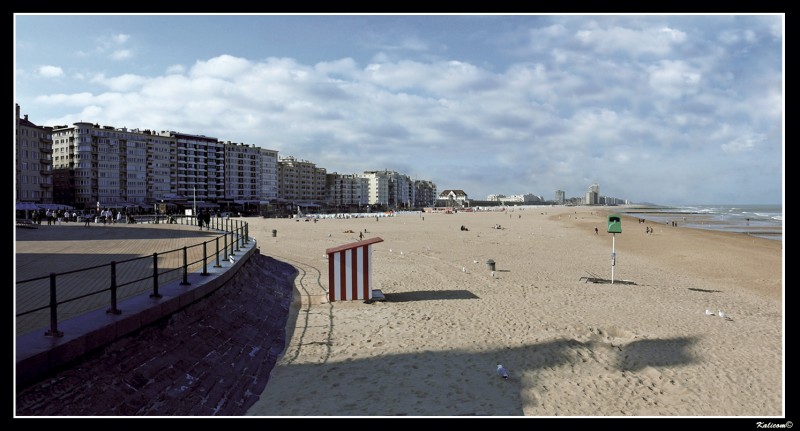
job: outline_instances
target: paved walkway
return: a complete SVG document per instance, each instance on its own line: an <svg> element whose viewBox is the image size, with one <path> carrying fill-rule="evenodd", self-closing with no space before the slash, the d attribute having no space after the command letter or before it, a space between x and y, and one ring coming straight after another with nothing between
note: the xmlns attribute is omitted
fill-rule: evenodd
<svg viewBox="0 0 800 431"><path fill-rule="evenodd" d="M252 254L254 244L235 245L233 236L213 228L235 229L241 226L239 221L213 219L211 231L183 223L187 219L179 218L176 224L93 224L89 226L78 223L15 229L15 307L17 380L26 382L59 365L65 363L174 312L213 291L230 279L242 262L210 261L221 236L223 245L230 243L220 254L226 259L229 253L238 252L239 258ZM50 273L55 274L55 296L58 303L56 329L60 336L51 336L50 301ZM206 244L205 276L203 271L203 241L213 241L214 251ZM153 275L158 270L158 296L152 296L156 288ZM116 281L116 303L111 293L112 279ZM152 254L159 252L156 264Z"/></svg>
<svg viewBox="0 0 800 431"><path fill-rule="evenodd" d="M180 268L183 261L182 247L188 247L187 260L193 263L202 259L202 248L193 246L221 235L218 231L201 230L196 226L177 224L93 224L86 228L82 222L51 226L41 225L36 229L16 228L15 255L15 282L47 276L50 272L61 273L108 264L113 261L121 262L117 266L118 301L152 289L153 253L175 252L160 255L158 262L159 272ZM57 277L57 299L61 301L109 288L111 279L110 266ZM50 280L47 278L15 285L16 314L48 305ZM87 297L59 306L58 320L62 321L91 310L110 307L111 300L109 291ZM49 327L49 309L17 318L16 334L21 334ZM159 283L164 284L182 277L182 271L176 270L159 276ZM207 247L207 254L216 251ZM192 265L191 270L197 269L199 265ZM219 247L224 248L223 241Z"/></svg>

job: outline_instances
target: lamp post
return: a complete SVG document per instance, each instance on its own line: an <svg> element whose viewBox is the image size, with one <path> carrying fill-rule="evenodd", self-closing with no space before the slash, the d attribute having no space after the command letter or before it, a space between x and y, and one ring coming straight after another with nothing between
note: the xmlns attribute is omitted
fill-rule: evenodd
<svg viewBox="0 0 800 431"><path fill-rule="evenodd" d="M195 218L197 221L196 202L196 186L193 186L193 212L192 214Z"/></svg>

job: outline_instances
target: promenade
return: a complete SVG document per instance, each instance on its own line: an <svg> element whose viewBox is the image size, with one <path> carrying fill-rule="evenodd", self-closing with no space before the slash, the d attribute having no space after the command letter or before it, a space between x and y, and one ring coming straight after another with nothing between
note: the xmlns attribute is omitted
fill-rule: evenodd
<svg viewBox="0 0 800 431"><path fill-rule="evenodd" d="M15 228L15 281L26 280L54 273L61 273L123 261L139 257L190 247L221 235L219 231L200 230L197 226L178 224L92 224L88 227L81 223L67 223L60 225L39 225L37 229ZM59 276L58 291L59 301L109 287L110 274L108 266L92 271L83 271L72 276ZM49 279L17 285L15 289L16 313L47 305L49 301ZM102 307L109 308L109 293L89 296L59 308L59 321ZM50 313L46 310L17 320L16 334L21 334L48 327ZM142 260L139 264L131 265L123 272L122 267L118 277L145 277L152 273L151 260ZM175 252L165 255L159 262L160 271L180 267L183 254ZM149 288L153 282L148 280L140 286L131 286L118 297L119 301ZM181 277L180 270L160 277L163 284ZM193 250L190 261L198 258L199 250Z"/></svg>
<svg viewBox="0 0 800 431"><path fill-rule="evenodd" d="M187 248L210 240L213 245L224 232L217 230L201 230L196 226L177 224L93 225L86 227L81 222L51 226L41 226L37 229L15 228L15 314L47 305L49 298L49 278L27 283L17 283L49 274L73 271L88 267L99 266L96 270L78 272L71 276L58 275L56 289L58 301L73 300L58 306L58 330L63 334L57 337L44 335L49 328L49 310L43 310L16 319L15 353L17 385L26 384L59 367L186 308L213 293L233 277L249 258L257 252L255 241L233 247L232 234L227 250L220 254L225 257L236 248L234 261L209 259L206 263L206 274L202 274L203 265L196 263L188 267L186 275L182 269L182 262L202 262L203 247L194 247L191 254ZM119 313L109 313L111 292L92 293L109 287L111 276L109 262L131 261L117 266L125 269L117 272L116 279L121 285L126 279L142 281L127 284L118 290L116 306ZM158 252L159 296L153 297L151 255ZM217 247L208 247L207 255L213 255ZM142 255L149 258L130 261ZM188 250L184 259L184 246Z"/></svg>

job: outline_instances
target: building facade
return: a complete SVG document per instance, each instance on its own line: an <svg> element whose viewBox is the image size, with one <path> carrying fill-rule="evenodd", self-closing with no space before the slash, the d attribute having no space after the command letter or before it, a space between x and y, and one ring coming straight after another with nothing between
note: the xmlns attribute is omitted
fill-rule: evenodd
<svg viewBox="0 0 800 431"><path fill-rule="evenodd" d="M79 208L93 208L97 205L104 207L145 204L148 196L148 136L137 129L117 128L84 122L78 122L70 126L56 126L52 128L53 146L53 171L58 180L53 192L60 196L63 203L73 204Z"/></svg>
<svg viewBox="0 0 800 431"><path fill-rule="evenodd" d="M457 189L447 189L439 193L437 204L439 206L468 206L469 202L468 196L463 190Z"/></svg>
<svg viewBox="0 0 800 431"><path fill-rule="evenodd" d="M20 119L20 107L17 103L16 107L15 130L15 185L16 201L40 203L53 203L53 142L50 128L39 126L28 120L28 114Z"/></svg>
<svg viewBox="0 0 800 431"><path fill-rule="evenodd" d="M599 184L595 183L590 186L585 195L584 204L589 205L595 205L599 204Z"/></svg>
<svg viewBox="0 0 800 431"><path fill-rule="evenodd" d="M224 144L215 138L202 135L195 135L170 131L168 135L175 139L177 158L177 195L188 200L208 201L215 202L225 198L225 155Z"/></svg>
<svg viewBox="0 0 800 431"><path fill-rule="evenodd" d="M566 202L566 198L565 191L561 190L556 190L555 193L555 202L558 204L563 204Z"/></svg>
<svg viewBox="0 0 800 431"><path fill-rule="evenodd" d="M286 157L280 157L278 161L278 198L288 201L295 202L319 202L325 200L326 172L325 168L319 168L312 162L305 160L299 160L291 156Z"/></svg>
<svg viewBox="0 0 800 431"><path fill-rule="evenodd" d="M224 195L226 200L240 201L258 204L261 199L261 183L259 179L261 174L260 149L253 145L240 144L228 141L223 144L225 181L224 186L225 191Z"/></svg>
<svg viewBox="0 0 800 431"><path fill-rule="evenodd" d="M380 205L389 206L389 178L384 173L384 171L366 171L362 174L355 174L361 177L367 179L368 189L368 204L373 205Z"/></svg>
<svg viewBox="0 0 800 431"><path fill-rule="evenodd" d="M142 133L146 136L147 148L147 190L144 204L149 206L168 197L177 195L177 152L176 139L168 134L158 134L145 129Z"/></svg>
<svg viewBox="0 0 800 431"><path fill-rule="evenodd" d="M436 189L436 185L432 182L427 180L414 180L413 184L414 190L414 207L419 208L435 206L438 194Z"/></svg>
<svg viewBox="0 0 800 431"><path fill-rule="evenodd" d="M356 174L345 174L331 173L326 175L326 204L340 209L346 211L353 207L364 207L369 204L368 198L369 190L369 180Z"/></svg>
<svg viewBox="0 0 800 431"><path fill-rule="evenodd" d="M260 160L260 178L259 176L260 190L259 199L263 202L274 202L278 197L278 151L261 148L259 150Z"/></svg>

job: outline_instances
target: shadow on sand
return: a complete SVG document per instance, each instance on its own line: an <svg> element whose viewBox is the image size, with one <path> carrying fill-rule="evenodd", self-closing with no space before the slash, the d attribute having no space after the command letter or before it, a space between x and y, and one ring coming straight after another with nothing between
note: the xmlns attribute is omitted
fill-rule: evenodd
<svg viewBox="0 0 800 431"><path fill-rule="evenodd" d="M393 293L386 293L384 294L386 302L402 302L415 301L438 300L461 299L479 299L479 297L467 290L441 290L439 291L416 291Z"/></svg>

